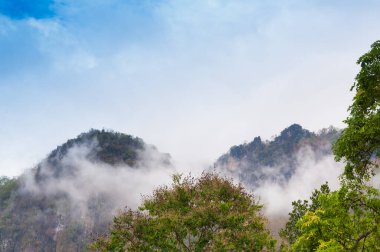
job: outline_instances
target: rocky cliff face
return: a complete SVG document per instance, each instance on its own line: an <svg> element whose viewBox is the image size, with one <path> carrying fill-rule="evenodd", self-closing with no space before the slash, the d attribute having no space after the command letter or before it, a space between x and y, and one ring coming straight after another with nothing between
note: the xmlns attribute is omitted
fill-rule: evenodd
<svg viewBox="0 0 380 252"><path fill-rule="evenodd" d="M271 141L262 141L260 137L255 137L251 142L231 147L229 151L218 159L214 165L215 168L223 173L236 178L245 184L254 188L258 186L262 183L268 181L280 183L287 181L294 173L299 157L301 150L307 149L314 154L312 155L317 159L321 158L327 155L331 154L331 145L339 135L339 131L331 127L327 129L322 130L318 133L314 133L302 128L300 125L294 124L285 129Z"/></svg>

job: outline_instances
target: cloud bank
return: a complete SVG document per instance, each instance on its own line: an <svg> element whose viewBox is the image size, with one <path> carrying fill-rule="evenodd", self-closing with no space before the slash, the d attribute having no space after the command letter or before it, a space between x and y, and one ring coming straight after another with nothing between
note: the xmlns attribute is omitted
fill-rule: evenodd
<svg viewBox="0 0 380 252"><path fill-rule="evenodd" d="M41 165L41 175L45 179L38 181L35 176L35 171L30 171L23 176L25 184L21 191L33 194L38 197L42 195L53 198L65 195L61 200L55 201L59 211L66 214L69 206L69 216L75 220L86 218L92 215L96 204L100 215L106 220L110 220L117 212L125 207L136 209L141 203L144 196L150 195L154 189L162 185L171 183L171 177L178 169L164 165L156 150L147 149L139 153L139 161L135 167L123 166L114 166L101 162L96 162L88 159L88 154L97 146L96 142L86 145L72 147L61 161L60 165L69 171L62 176L56 177L53 170L43 161ZM271 167L272 173L277 171L278 180L263 180L258 187L253 188L248 184L243 185L255 195L264 206L264 214L272 219L277 217L286 218L291 209L291 202L300 199L308 199L312 191L327 181L331 189L335 191L339 186L338 177L343 170L342 164L336 163L332 155L322 155L306 147L300 150L296 156L297 167L289 180L285 180L281 171L281 167ZM192 170L193 175L197 176L202 170ZM237 178L233 178L235 182L239 182Z"/></svg>
<svg viewBox="0 0 380 252"><path fill-rule="evenodd" d="M108 128L140 136L172 155L183 167L192 162L200 164L211 163L226 149L234 143L243 141L257 134L267 138L296 121L313 131L332 124L341 128L351 96L348 91L356 71L355 61L380 35L377 28L380 24L378 17L379 3L375 1L334 3L323 1L229 1L217 0L173 1L120 1L88 1L58 0L53 3L46 1L33 1L43 4L42 10L51 9L54 15L38 16L35 10L28 10L24 18L17 18L0 7L0 116L3 122L0 131L0 174L17 175L24 169L41 160L46 153L58 144L88 128ZM28 2L18 0L9 2Z"/></svg>
<svg viewBox="0 0 380 252"><path fill-rule="evenodd" d="M139 206L144 195L150 195L153 189L164 184L168 184L171 180L171 175L175 172L174 168L162 162L162 156L158 155L156 150L151 149L148 147L143 151L139 152L139 160L135 166L119 165L114 166L101 162L96 162L88 158L88 154L91 153L94 148L98 148L96 142L89 144L72 147L59 163L59 166L51 167L46 161L41 163L39 173L39 178L36 177L35 169L30 171L22 177L24 182L24 186L21 190L25 193L31 193L37 197L44 196L55 200L59 211L63 213L69 208L69 215L79 220L87 217L93 213L94 207L98 209L97 215L103 216L105 222L109 221L118 211L126 207L135 209ZM56 169L64 169L57 177Z"/></svg>
<svg viewBox="0 0 380 252"><path fill-rule="evenodd" d="M343 165L335 161L333 155L327 155L322 157L317 157L316 153L307 148L303 148L297 154L297 166L294 173L288 181L283 181L282 183L276 182L264 181L258 188L254 189L254 193L259 197L264 206L264 211L267 215L272 217L281 216L287 216L289 212L291 212L292 207L291 203L299 199L303 200L304 199L308 200L313 190L319 189L321 185L327 182L332 190L335 190L339 188L339 182L338 178L343 171Z"/></svg>

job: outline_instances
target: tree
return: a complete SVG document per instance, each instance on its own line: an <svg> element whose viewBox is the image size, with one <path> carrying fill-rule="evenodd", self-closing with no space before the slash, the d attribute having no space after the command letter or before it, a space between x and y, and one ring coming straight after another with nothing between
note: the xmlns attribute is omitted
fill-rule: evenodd
<svg viewBox="0 0 380 252"><path fill-rule="evenodd" d="M345 175L351 179L355 178L361 180L370 178L374 168L378 166L378 163L374 162L376 157L378 158L380 154L379 150L380 144L380 41L377 41L371 45L371 50L359 58L357 62L362 68L355 78L355 82L350 90L357 90L353 99L353 103L349 108L350 115L345 121L348 127L343 130L342 134L334 146L334 153L338 161L342 160L346 162Z"/></svg>
<svg viewBox="0 0 380 252"><path fill-rule="evenodd" d="M289 214L290 218L285 227L280 233L281 237L288 241L291 251L380 251L380 205L379 190L355 180L341 179L341 189L331 192L326 183L322 185L320 190L315 190L310 198L310 202L299 200L293 203L293 211Z"/></svg>
<svg viewBox="0 0 380 252"><path fill-rule="evenodd" d="M345 170L341 177L341 187L337 190L332 192L320 190L310 204L302 201L293 202L293 210L290 214L290 219L281 235L289 241L292 251L380 251L380 192L368 183L379 164L380 151L380 40L371 45L371 50L358 59L358 63L362 67L356 78L351 90L357 90L349 110L350 114L346 120L347 126L333 147L336 160L346 162Z"/></svg>
<svg viewBox="0 0 380 252"><path fill-rule="evenodd" d="M320 190L314 190L310 198L310 201L306 200L299 200L292 202L293 209L291 213L289 213L289 219L284 228L280 230L280 236L291 244L295 243L301 234L302 230L300 228L297 224L304 215L308 212L317 210L321 205L319 201L319 196L322 194L326 194L330 193L330 189L327 183L326 183L321 186Z"/></svg>
<svg viewBox="0 0 380 252"><path fill-rule="evenodd" d="M1 176L3 177L0 177L0 210L1 212L2 208L5 208L7 202L11 196L18 187L18 184L16 179L13 179L5 177ZM1 213L0 211L0 215L1 217Z"/></svg>
<svg viewBox="0 0 380 252"><path fill-rule="evenodd" d="M300 230L297 239L292 243L292 251L380 251L380 230L379 226L380 222L380 200L378 197L379 191L371 187L359 184L355 182L345 181L339 190L329 193L320 193L317 198L319 207L314 210L307 211L297 222L295 226Z"/></svg>
<svg viewBox="0 0 380 252"><path fill-rule="evenodd" d="M173 177L173 183L171 187L161 187L154 191L153 195L145 198L143 203L138 211L126 210L115 218L108 235L97 239L89 248L99 251L222 251L274 251L275 243L264 226L265 220L260 213L262 206L257 204L252 195L248 194L240 185L236 186L231 181L210 173L206 173L197 179L190 176L183 178L177 175Z"/></svg>

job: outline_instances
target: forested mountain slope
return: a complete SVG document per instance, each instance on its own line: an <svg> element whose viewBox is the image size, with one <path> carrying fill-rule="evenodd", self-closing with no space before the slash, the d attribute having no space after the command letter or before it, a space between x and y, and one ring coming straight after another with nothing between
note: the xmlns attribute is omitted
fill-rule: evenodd
<svg viewBox="0 0 380 252"><path fill-rule="evenodd" d="M128 190L133 186L134 170L165 169L171 167L169 155L158 152L154 146L145 144L143 140L125 134L102 130L90 130L58 147L53 151L37 166L16 179L1 178L0 183L0 251L83 251L86 245L94 235L105 231L117 209L121 208L128 203Z"/></svg>
<svg viewBox="0 0 380 252"><path fill-rule="evenodd" d="M125 134L101 130L90 130L56 148L39 164L16 179L1 178L0 183L0 251L83 251L91 239L97 234L105 231L118 209L136 204L144 189L152 191L146 184L153 180L161 184L163 173L173 174L170 156L159 152L154 146L145 144L143 140ZM215 164L216 169L227 175L236 177L244 184L254 188L265 182L284 183L292 177L299 162L304 157L300 156L301 150L307 149L316 159L331 155L331 144L339 136L339 131L333 128L325 129L315 133L303 129L300 125L294 124L284 130L270 141L263 141L257 136L252 142L234 146L225 154L220 157Z"/></svg>
<svg viewBox="0 0 380 252"><path fill-rule="evenodd" d="M293 124L284 130L272 140L268 141L264 141L259 137L255 137L251 142L231 147L229 151L223 155L215 162L214 167L223 173L236 178L241 182L254 188L265 182L285 183L294 173L299 161L306 157L300 156L306 149L308 154L312 153L313 157L317 160L332 154L331 147L332 143L336 140L339 135L340 131L332 127L324 129L317 133L310 132L297 124Z"/></svg>

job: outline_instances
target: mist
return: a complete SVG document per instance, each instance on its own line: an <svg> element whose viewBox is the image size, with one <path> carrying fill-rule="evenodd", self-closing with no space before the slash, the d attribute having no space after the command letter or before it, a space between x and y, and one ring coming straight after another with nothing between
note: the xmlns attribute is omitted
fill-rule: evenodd
<svg viewBox="0 0 380 252"><path fill-rule="evenodd" d="M101 150L96 140L92 140L70 148L59 161L58 165L53 165L46 159L40 163L38 176L35 168L22 175L23 184L21 191L25 193L29 193L38 198L43 197L52 198L59 215L65 216L69 223L73 221L81 222L85 221L87 226L97 227L96 218L100 218L103 226L108 225L114 216L127 207L137 211L145 196L151 195L155 189L161 186L170 184L172 175L176 173L189 174L196 177L205 171L211 172L210 166L194 162L191 166L173 162L171 158L169 163L163 159L163 155L155 147L145 144L143 150L138 151L137 162L132 166L121 164L112 165L92 158L91 153ZM223 176L230 178L236 183L241 183L246 189L253 194L259 203L263 205L263 213L268 219L271 224L277 226L271 229L277 231L285 222L292 207L291 202L300 199L308 199L313 191L327 181L332 191L339 187L339 176L343 170L343 165L335 161L331 151L331 144L327 142L321 142L316 149L308 145L304 146L290 156L278 156L279 161L277 166L252 168L246 159L235 167L231 166L227 170L216 166L214 171ZM244 176L249 176L248 171L253 173L258 180L254 182L243 181ZM61 170L58 176L56 170ZM286 174L292 174L289 178Z"/></svg>
<svg viewBox="0 0 380 252"><path fill-rule="evenodd" d="M338 189L339 185L339 176L343 170L343 165L335 161L333 155L328 155L321 157L309 148L303 148L296 155L298 165L297 166L294 173L288 181L282 181L282 183L267 181L254 190L256 196L258 196L264 205L264 211L267 216L287 216L291 209L293 201L307 199L311 196L312 191L319 189L321 185L327 182L332 190Z"/></svg>
<svg viewBox="0 0 380 252"><path fill-rule="evenodd" d="M178 162L170 165L162 161L162 155L153 147L146 145L143 151L138 151L138 161L135 166L131 167L127 165L111 165L103 162L91 160L88 154L99 147L96 140L88 143L74 146L68 152L60 161L60 165L68 171L61 176L56 176L46 160L40 163L40 172L44 179L40 181L36 180L35 170L31 170L23 175L24 185L21 190L37 195L51 197L58 195L64 195L70 202L70 215L78 219L88 215L96 200L103 199L103 215L109 220L120 210L126 207L136 210L142 202L143 196L151 195L156 187L171 184L171 176L176 173L190 174L197 177L204 171L209 171L206 164L200 165L195 163L188 166L179 166ZM331 145L325 145L318 150L314 150L308 146L301 148L294 157L296 165L291 177L287 179L285 175L290 169L284 160L292 157L284 157L283 165L272 167L261 167L267 178L259 181L255 185L239 180L236 171L219 173L223 176L230 177L237 183L242 183L248 191L252 192L259 202L264 205L263 213L270 218L286 217L291 210L291 202L300 199L308 199L314 189L318 189L323 183L327 182L333 191L339 187L339 176L343 170L343 165L335 161L332 154L322 155L321 150L331 149ZM216 168L217 173L221 170ZM63 204L66 210L67 205Z"/></svg>
<svg viewBox="0 0 380 252"><path fill-rule="evenodd" d="M229 177L237 183L241 184L258 199L259 203L263 205L263 213L271 219L287 217L292 208L292 202L301 199L307 200L315 189L319 189L321 185L327 182L332 190L339 188L339 177L343 170L343 164L335 161L331 149L331 143L326 141L319 143L318 148L313 148L309 145L304 145L293 154L287 155L272 153L270 154L275 156L276 166L261 166L254 163L255 161L245 159L245 158L236 159L228 153L226 158L222 162L218 161L215 165L215 170L219 172L224 176Z"/></svg>
<svg viewBox="0 0 380 252"><path fill-rule="evenodd" d="M173 167L162 161L162 155L158 154L157 150L150 146L146 145L143 151L138 151L138 162L133 167L126 165L111 165L103 162L91 160L88 157L92 150L98 148L97 142L93 141L92 143L77 145L69 149L68 153L60 161L60 165L64 170L61 175L57 176L54 171L55 167L51 168L46 160L40 164L40 175L44 178L41 180L36 179L36 170L31 170L23 176L24 183L21 190L25 193L31 193L35 196L57 197L64 195L64 201L57 203L58 211L64 212L68 209L67 200L69 201L70 216L77 219L86 218L98 202L103 211L99 214L109 220L120 210L126 207L136 210L141 203L142 197L150 194L156 187L167 184L171 181L171 175L176 172Z"/></svg>

